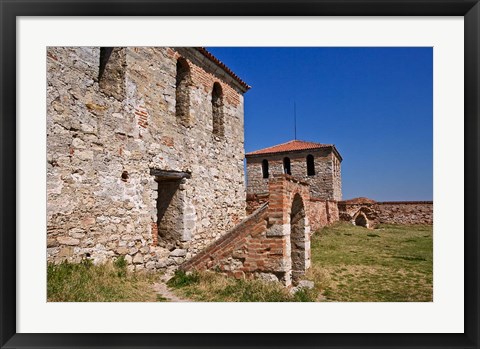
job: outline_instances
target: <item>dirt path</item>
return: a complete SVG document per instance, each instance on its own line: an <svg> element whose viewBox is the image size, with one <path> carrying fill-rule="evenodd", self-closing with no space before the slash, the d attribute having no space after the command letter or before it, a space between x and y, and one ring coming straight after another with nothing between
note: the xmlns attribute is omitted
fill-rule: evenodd
<svg viewBox="0 0 480 349"><path fill-rule="evenodd" d="M170 290L166 284L162 282L158 282L153 285L153 287L155 291L169 302L191 302L191 300L183 298L181 298L177 296Z"/></svg>

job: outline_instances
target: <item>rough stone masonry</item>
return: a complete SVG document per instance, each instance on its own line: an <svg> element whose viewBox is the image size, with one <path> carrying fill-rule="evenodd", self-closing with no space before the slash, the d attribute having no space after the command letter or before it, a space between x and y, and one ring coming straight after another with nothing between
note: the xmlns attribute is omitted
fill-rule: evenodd
<svg viewBox="0 0 480 349"><path fill-rule="evenodd" d="M47 252L49 262L57 263L65 260L77 262L85 258L101 263L123 256L130 270L216 269L236 277L258 277L281 282L287 286L297 283L310 265L310 236L312 232L341 218L366 227L377 222L410 223L432 223L432 203L401 203L341 202L341 157L335 146L296 140L247 154L248 192L246 197L244 170L244 130L243 95L250 87L221 62L203 48L129 47L49 47L47 53Z"/></svg>
<svg viewBox="0 0 480 349"><path fill-rule="evenodd" d="M75 261L90 257L96 264L124 255L131 270L173 269L217 239L245 217L244 140L243 95L250 87L207 51L200 48L134 47L48 47L47 52L47 253L49 262Z"/></svg>

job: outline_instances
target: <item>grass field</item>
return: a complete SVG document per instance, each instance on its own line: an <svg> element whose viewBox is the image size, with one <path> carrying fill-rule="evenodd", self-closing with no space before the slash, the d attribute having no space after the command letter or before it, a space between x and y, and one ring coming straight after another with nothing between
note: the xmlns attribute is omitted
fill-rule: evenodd
<svg viewBox="0 0 480 349"><path fill-rule="evenodd" d="M316 282L326 301L387 302L395 302L416 301L420 302L433 301L433 247L432 226L414 226L384 225L374 230L370 230L344 223L339 223L330 227L325 228L312 236L312 267L307 274L307 278Z"/></svg>
<svg viewBox="0 0 480 349"><path fill-rule="evenodd" d="M314 290L303 290L293 295L278 283L269 283L258 280L235 280L218 273L210 272L186 274L179 272L168 282L168 286L181 297L187 298L193 301L250 302L304 302L319 301L342 302L397 302L416 301L421 302L432 301L433 296L432 275L433 242L431 226L381 226L377 229L371 230L345 223L338 223L313 234L311 243L312 265L304 278L315 282ZM153 283L159 280L160 274L127 274L125 259L120 258L113 264L95 266L89 260L78 264L65 263L58 265L48 264L48 272L47 293L48 301L59 302L133 302L166 301L152 289Z"/></svg>
<svg viewBox="0 0 480 349"><path fill-rule="evenodd" d="M292 294L284 287L280 283L266 282L259 280L238 280L224 276L223 274L208 271L199 273L186 274L182 272L177 272L173 278L168 282L168 286L175 290L178 295L195 301L212 302L308 302L317 300L318 294L316 290L305 290Z"/></svg>
<svg viewBox="0 0 480 349"><path fill-rule="evenodd" d="M136 274L127 273L125 261L121 258L114 264L108 264L95 266L90 261L86 260L79 264L65 263L57 265L49 264L47 268L47 300L50 302L140 302L163 301L157 293L153 290L152 283L158 279L158 275Z"/></svg>
<svg viewBox="0 0 480 349"><path fill-rule="evenodd" d="M381 226L377 229L371 230L345 223L338 223L332 226L324 228L312 235L312 266L304 277L315 282L315 289L292 296L277 284L271 284L259 281L234 280L215 273L196 273L192 275L179 274L170 281L170 287L174 288L179 295L198 301L241 301L246 302L255 301L268 302L303 301L360 302L381 302L432 301L432 251L432 226Z"/></svg>

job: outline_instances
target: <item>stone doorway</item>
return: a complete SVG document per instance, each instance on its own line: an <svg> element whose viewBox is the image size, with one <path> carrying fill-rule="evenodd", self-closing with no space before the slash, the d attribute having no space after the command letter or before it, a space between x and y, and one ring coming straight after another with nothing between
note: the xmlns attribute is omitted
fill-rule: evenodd
<svg viewBox="0 0 480 349"><path fill-rule="evenodd" d="M303 201L300 195L296 194L293 200L291 209L290 220L290 230L291 257L292 279L293 285L297 284L300 279L305 273L307 267L306 262L307 257L306 252L306 226L305 209Z"/></svg>
<svg viewBox="0 0 480 349"><path fill-rule="evenodd" d="M190 174L184 172L157 170L151 170L151 174L155 176L155 180L158 184L158 193L156 205L157 215L157 223L158 245L170 249L178 248L180 243L190 240L190 232L185 225L185 213L186 203L185 192L187 179L190 178Z"/></svg>
<svg viewBox="0 0 480 349"><path fill-rule="evenodd" d="M367 228L369 227L368 220L366 216L363 212L359 212L356 215L355 219L354 217L354 224L357 226L361 226Z"/></svg>

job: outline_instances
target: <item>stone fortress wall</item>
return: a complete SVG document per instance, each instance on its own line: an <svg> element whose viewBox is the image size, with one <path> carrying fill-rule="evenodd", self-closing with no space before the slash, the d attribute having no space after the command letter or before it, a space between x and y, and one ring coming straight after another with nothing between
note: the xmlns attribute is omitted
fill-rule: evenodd
<svg viewBox="0 0 480 349"><path fill-rule="evenodd" d="M187 48L126 47L110 49L95 47L48 47L47 54L47 251L49 261L56 262L63 260L78 261L82 258L91 258L96 264L123 255L133 270L174 268L223 235L245 216L243 94L249 87L202 49ZM168 236L167 231L175 231L174 236Z"/></svg>
<svg viewBox="0 0 480 349"><path fill-rule="evenodd" d="M433 224L433 201L408 201L406 202L377 202L379 214L378 215L378 219L379 223L398 224L424 224L429 225Z"/></svg>
<svg viewBox="0 0 480 349"><path fill-rule="evenodd" d="M342 201L340 156L333 146L323 148L289 152L291 175L284 173L284 154L247 156L248 187L245 191L243 95L250 87L203 48L124 47L116 48L82 47L48 47L47 55L47 261L57 263L64 260L75 262L87 257L98 264L124 255L130 270L216 269L237 277L262 277L289 285L298 281L310 264L310 237L312 232L341 219L357 224L364 221L371 227L379 223L432 223L433 203L386 203ZM262 162L268 158L270 178L263 178ZM313 156L314 175L308 169L307 156Z"/></svg>
<svg viewBox="0 0 480 349"><path fill-rule="evenodd" d="M350 222L357 225L367 226L369 228L373 228L379 224L433 224L433 201L427 201L377 202L371 200L365 201L359 200L357 201L353 200L351 201L344 201L338 202L338 207L340 220Z"/></svg>
<svg viewBox="0 0 480 349"><path fill-rule="evenodd" d="M309 220L310 225L312 232L314 232L322 228L338 221L339 221L339 213L337 203L336 201L322 200L311 198L307 206L307 213Z"/></svg>

